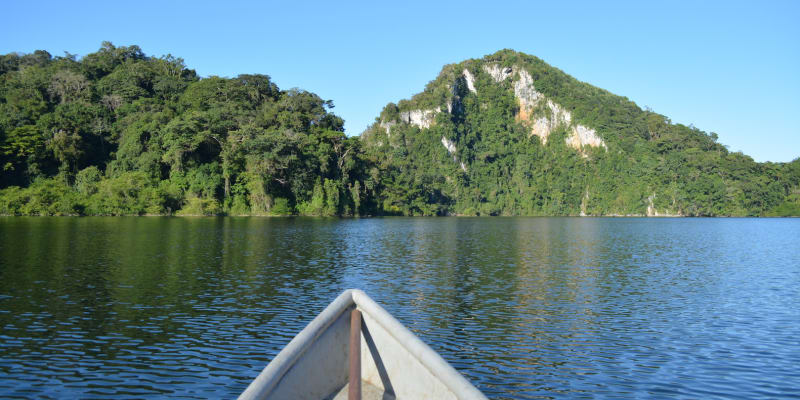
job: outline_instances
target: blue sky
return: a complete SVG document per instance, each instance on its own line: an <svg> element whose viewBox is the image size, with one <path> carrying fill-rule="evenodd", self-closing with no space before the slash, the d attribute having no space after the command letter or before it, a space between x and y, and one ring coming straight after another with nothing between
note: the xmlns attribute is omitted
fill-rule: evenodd
<svg viewBox="0 0 800 400"><path fill-rule="evenodd" d="M443 65L481 56L506 48L532 54L575 77L649 107L677 122L718 133L721 142L760 161L790 161L800 155L800 1L699 1L677 2L518 1L368 2L184 2L163 0L128 2L64 2L6 1L2 6L4 17L0 29L0 54L44 49L57 56L66 51L81 56L97 50L105 39L117 45L137 44L149 55L173 54L182 58L202 76L235 76L244 72L269 74L281 88L301 87L335 102L335 112L345 119L347 135L357 135L372 122L386 103L410 97L436 76Z"/></svg>

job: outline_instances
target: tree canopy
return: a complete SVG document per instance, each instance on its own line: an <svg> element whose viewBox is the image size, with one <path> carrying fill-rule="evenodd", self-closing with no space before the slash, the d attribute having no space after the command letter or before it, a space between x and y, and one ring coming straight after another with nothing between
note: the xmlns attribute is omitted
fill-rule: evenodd
<svg viewBox="0 0 800 400"><path fill-rule="evenodd" d="M299 213L313 215L351 215L375 213L369 164L363 157L359 140L343 135L343 120L331 112L333 103L301 89L280 90L267 75L251 74L231 78L211 77L201 79L179 59L171 55L156 58L145 55L138 46L117 47L106 41L99 50L78 60L73 56L55 57L41 50L29 55L9 54L0 57L0 163L2 170L0 213L54 215L229 214L266 215Z"/></svg>

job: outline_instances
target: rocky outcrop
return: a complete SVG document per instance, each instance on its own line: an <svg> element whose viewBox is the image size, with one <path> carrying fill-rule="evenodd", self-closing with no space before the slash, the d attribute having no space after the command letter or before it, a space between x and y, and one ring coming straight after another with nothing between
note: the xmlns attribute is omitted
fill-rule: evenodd
<svg viewBox="0 0 800 400"><path fill-rule="evenodd" d="M439 109L434 109L430 110L414 110L402 112L399 114L400 123L403 123L417 126L421 129L428 128L432 125L435 120L435 116L442 110ZM391 137L391 129L399 123L395 121L385 121L381 120L378 127L380 127L386 130L387 136Z"/></svg>
<svg viewBox="0 0 800 400"><path fill-rule="evenodd" d="M456 152L457 150L454 142L450 140L443 136L442 135L441 141L444 146L447 150L449 154L453 157L453 161L459 163L461 169L465 172L467 171L465 164L463 162L459 162Z"/></svg>
<svg viewBox="0 0 800 400"><path fill-rule="evenodd" d="M451 155L456 152L456 150L455 143L446 138L447 137L442 136L442 140L441 138L442 143Z"/></svg>
<svg viewBox="0 0 800 400"><path fill-rule="evenodd" d="M409 124L414 125L422 129L430 127L433 123L435 119L436 114L441 111L438 109L431 110L413 110L400 113L400 120L405 123Z"/></svg>
<svg viewBox="0 0 800 400"><path fill-rule="evenodd" d="M653 195L647 197L648 203L646 212L646 216L651 217L680 217L685 216L681 212L675 213L666 212L662 213L658 212L654 206L654 201L656 197L655 193L651 194Z"/></svg>
<svg viewBox="0 0 800 400"><path fill-rule="evenodd" d="M595 130L579 125L573 127L572 134L566 138L566 144L579 150L583 148L583 146L602 147L607 149L607 147L603 140L597 135Z"/></svg>
<svg viewBox="0 0 800 400"><path fill-rule="evenodd" d="M545 98L542 94L536 90L532 78L528 72L524 70L520 70L517 78L514 83L514 92L520 106L517 116L518 120L529 123L531 127L531 134L539 137L542 143L546 143L549 135L554 130L561 124L571 125L571 114L549 99L546 103L550 116L533 117L533 109Z"/></svg>
<svg viewBox="0 0 800 400"><path fill-rule="evenodd" d="M565 140L567 145L581 151L586 146L607 148L606 144L594 129L578 124L573 124L571 113L536 90L533 78L528 71L519 67L502 67L497 64L484 64L483 69L496 82L502 82L509 78L513 78L513 91L519 105L519 109L516 118L530 128L529 136L538 136L542 143L546 144L551 133L560 127L565 126L570 132ZM466 67L451 86L452 94L446 105L446 112L452 114L462 112L461 98L467 93L478 93L475 84L475 77ZM400 122L416 126L422 129L430 128L435 121L436 116L443 109L437 109L404 111L400 113ZM442 142L452 156L455 152L455 144L443 137ZM380 125L390 136L392 127L398 122L385 122L381 121ZM461 163L462 169L466 167Z"/></svg>
<svg viewBox="0 0 800 400"><path fill-rule="evenodd" d="M587 204L589 200L589 195L588 186L585 191L585 193L582 199L580 207L580 214L578 214L582 217L587 216L586 212L587 208Z"/></svg>
<svg viewBox="0 0 800 400"><path fill-rule="evenodd" d="M654 206L654 201L656 194L654 193L650 196L648 196L648 204L646 214L648 217L653 216L655 216L657 213Z"/></svg>
<svg viewBox="0 0 800 400"><path fill-rule="evenodd" d="M543 97L543 95L536 90L532 78L528 72L524 70L520 70L518 73L518 77L514 83L514 93L520 104L520 113L526 113L531 109L536 106Z"/></svg>
<svg viewBox="0 0 800 400"><path fill-rule="evenodd" d="M514 83L514 92L520 106L517 119L527 123L531 129L530 135L539 137L542 143L546 143L551 132L562 125L572 128L571 133L565 140L567 145L579 150L586 146L607 148L606 144L597 134L595 130L581 125L573 125L571 113L549 99L546 99L546 110L549 115L534 117L533 112L546 97L535 89L533 79L527 71L520 69L517 73L517 78Z"/></svg>
<svg viewBox="0 0 800 400"><path fill-rule="evenodd" d="M496 82L501 82L511 76L513 72L512 68L508 67L501 68L498 64L488 64L483 67L484 71L488 73L494 80Z"/></svg>
<svg viewBox="0 0 800 400"><path fill-rule="evenodd" d="M531 130L531 134L539 137L543 144L546 144L549 134L555 127L550 119L546 117L542 117L535 120L532 125Z"/></svg>
<svg viewBox="0 0 800 400"><path fill-rule="evenodd" d="M468 69L464 69L463 72L463 76L466 82L468 88L470 92L474 93L478 93L477 92L474 85L475 78Z"/></svg>
<svg viewBox="0 0 800 400"><path fill-rule="evenodd" d="M539 137L543 144L547 143L548 136L560 125L570 126L571 122L571 114L548 99L546 105L550 116L545 116L534 118L531 124L531 134ZM524 106L520 105L520 110L517 116L518 120L526 121L530 122L532 118L529 105ZM522 104L525 100L520 101Z"/></svg>

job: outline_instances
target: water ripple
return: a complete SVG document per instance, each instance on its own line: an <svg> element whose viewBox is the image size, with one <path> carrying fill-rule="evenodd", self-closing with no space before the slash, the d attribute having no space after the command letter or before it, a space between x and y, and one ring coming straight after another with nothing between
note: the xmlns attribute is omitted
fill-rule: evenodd
<svg viewBox="0 0 800 400"><path fill-rule="evenodd" d="M445 218L325 219L191 218L1 218L0 223L0 398L58 397L221 398L236 396L297 332L345 288L359 287L368 293L492 398L797 398L800 391L800 306L800 220L710 219Z"/></svg>

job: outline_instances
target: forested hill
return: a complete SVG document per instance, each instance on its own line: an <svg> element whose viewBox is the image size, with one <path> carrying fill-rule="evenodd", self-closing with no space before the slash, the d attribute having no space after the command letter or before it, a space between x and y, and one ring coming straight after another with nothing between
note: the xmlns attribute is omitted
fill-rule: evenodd
<svg viewBox="0 0 800 400"><path fill-rule="evenodd" d="M679 125L656 113L644 111L626 99L578 81L533 57L505 50L481 59L450 65L416 97L386 106L374 125L359 137L344 136L342 119L331 112L333 103L301 89L280 90L266 75L241 75L235 78L200 77L179 58L147 56L138 46L116 47L106 41L98 51L79 58L69 54L56 58L44 51L0 56L0 215L132 215L155 214L204 215L653 215L800 215L800 159L788 164L758 163L740 153L732 153L716 142L716 135Z"/></svg>
<svg viewBox="0 0 800 400"><path fill-rule="evenodd" d="M213 77L200 79L179 57L147 57L138 46L116 47L106 41L99 50L78 60L74 56L54 57L42 50L28 55L8 54L0 57L0 162L1 170L0 214L68 215L215 214L275 215L296 213L312 215L346 215L377 212L374 203L377 172L368 170L358 139L344 136L342 119L329 111L334 104L302 89L281 90L265 75L241 75L232 79Z"/></svg>
<svg viewBox="0 0 800 400"><path fill-rule="evenodd" d="M790 163L759 163L739 152L730 152L717 141L717 135L672 122L666 117L649 110L643 110L629 100L577 80L537 58L506 49L485 57L445 66L437 78L409 100L387 104L374 124L362 134L365 151L383 173L379 202L384 209L405 214L510 215L648 215L721 216L800 215L800 158Z"/></svg>

